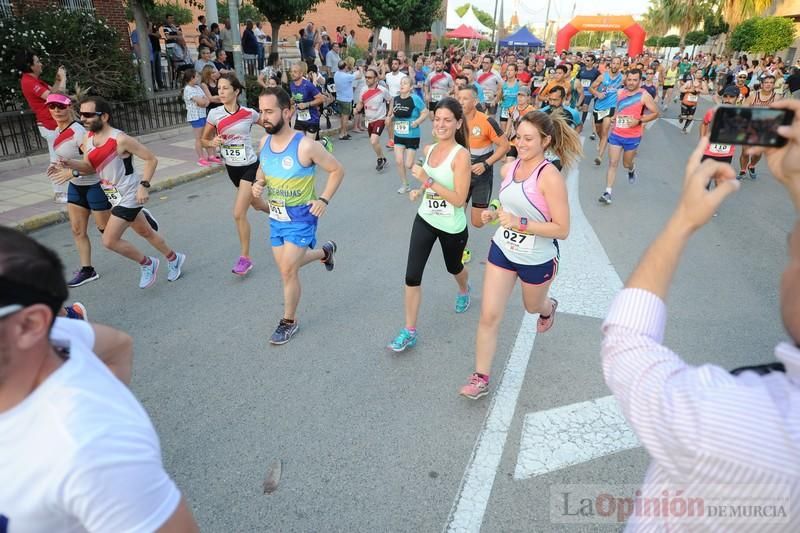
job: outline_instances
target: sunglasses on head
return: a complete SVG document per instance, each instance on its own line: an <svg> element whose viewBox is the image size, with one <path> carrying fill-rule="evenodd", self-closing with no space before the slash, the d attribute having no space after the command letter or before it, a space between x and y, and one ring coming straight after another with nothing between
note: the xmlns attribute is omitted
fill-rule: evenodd
<svg viewBox="0 0 800 533"><path fill-rule="evenodd" d="M99 117L104 113L97 111L93 112L80 112L79 115L83 118L90 118Z"/></svg>
<svg viewBox="0 0 800 533"><path fill-rule="evenodd" d="M60 110L64 110L68 108L69 106L64 104L54 103L50 103L45 106L49 109L52 110L56 109Z"/></svg>
<svg viewBox="0 0 800 533"><path fill-rule="evenodd" d="M19 304L10 304L12 305L0 306L0 319L11 315L23 309L25 307Z"/></svg>

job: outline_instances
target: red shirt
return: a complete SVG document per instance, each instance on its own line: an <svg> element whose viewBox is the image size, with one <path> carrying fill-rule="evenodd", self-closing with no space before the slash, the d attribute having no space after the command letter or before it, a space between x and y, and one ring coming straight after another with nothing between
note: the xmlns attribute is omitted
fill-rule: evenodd
<svg viewBox="0 0 800 533"><path fill-rule="evenodd" d="M705 148L704 155L714 158L722 158L733 157L735 154L735 146L727 144L710 144ZM709 126L713 120L713 115L717 108L711 108L704 114L703 123L707 126Z"/></svg>
<svg viewBox="0 0 800 533"><path fill-rule="evenodd" d="M529 84L532 78L531 74L527 71L523 70L524 71L520 71L517 75L517 79L524 84L527 85Z"/></svg>
<svg viewBox="0 0 800 533"><path fill-rule="evenodd" d="M46 83L29 73L23 73L21 80L21 86L22 92L29 106L36 116L37 122L46 128L52 130L57 129L57 124L46 107L45 100L42 96L45 92L50 91L51 87Z"/></svg>

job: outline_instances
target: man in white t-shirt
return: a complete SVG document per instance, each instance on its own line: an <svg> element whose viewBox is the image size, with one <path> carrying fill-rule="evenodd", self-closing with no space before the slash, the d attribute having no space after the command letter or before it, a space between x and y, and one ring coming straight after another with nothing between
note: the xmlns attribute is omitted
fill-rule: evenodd
<svg viewBox="0 0 800 533"><path fill-rule="evenodd" d="M400 57L394 57L390 63L390 70L384 73L384 81L392 100L400 94L400 81L408 75L400 69L402 63ZM392 126L392 121L391 117L387 117L386 121L386 128L389 138L386 146L389 148L394 148L394 130Z"/></svg>
<svg viewBox="0 0 800 533"><path fill-rule="evenodd" d="M37 533L99 531L120 531L197 532L197 527L186 502L163 468L158 437L144 409L121 380L129 380L133 341L127 334L102 326L56 316L67 295L62 263L56 254L18 231L0 226L0 473L0 531Z"/></svg>
<svg viewBox="0 0 800 533"><path fill-rule="evenodd" d="M386 88L378 84L379 75L376 69L370 67L365 74L366 84L356 96L356 113L364 111L370 143L377 157L376 170L380 172L384 169L387 161L380 145L380 136L386 126L385 122L389 105L391 105L393 101Z"/></svg>

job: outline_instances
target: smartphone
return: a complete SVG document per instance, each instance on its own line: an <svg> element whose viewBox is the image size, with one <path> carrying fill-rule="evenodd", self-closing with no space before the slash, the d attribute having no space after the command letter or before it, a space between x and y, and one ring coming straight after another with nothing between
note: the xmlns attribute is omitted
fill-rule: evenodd
<svg viewBox="0 0 800 533"><path fill-rule="evenodd" d="M716 110L712 124L710 142L714 144L731 144L753 146L782 147L787 143L787 139L777 134L777 128L782 125L790 125L794 118L794 112L790 110L761 107L749 107L721 105Z"/></svg>

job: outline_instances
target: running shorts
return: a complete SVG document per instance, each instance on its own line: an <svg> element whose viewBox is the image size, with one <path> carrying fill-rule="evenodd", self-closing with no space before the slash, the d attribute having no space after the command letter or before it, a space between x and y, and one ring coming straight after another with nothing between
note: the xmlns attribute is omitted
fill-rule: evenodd
<svg viewBox="0 0 800 533"><path fill-rule="evenodd" d="M320 124L311 122L295 121L294 129L298 131L304 132L312 134L317 134L320 130Z"/></svg>
<svg viewBox="0 0 800 533"><path fill-rule="evenodd" d="M67 199L68 203L76 205L88 210L97 211L103 211L111 209L112 207L101 187L99 183L91 185L76 185L68 183Z"/></svg>
<svg viewBox="0 0 800 533"><path fill-rule="evenodd" d="M196 129L203 128L205 128L204 127L206 123L206 117L202 117L195 120L191 121L190 122L191 126Z"/></svg>
<svg viewBox="0 0 800 533"><path fill-rule="evenodd" d="M118 205L111 208L111 214L128 222L131 223L135 220L139 213L143 208L143 206L134 207L134 208L125 207Z"/></svg>
<svg viewBox="0 0 800 533"><path fill-rule="evenodd" d="M245 166L231 166L226 164L226 167L229 178L235 187L239 187L241 181L246 181L251 183L255 182L257 170L259 165L258 161Z"/></svg>
<svg viewBox="0 0 800 533"><path fill-rule="evenodd" d="M622 137L618 135L613 132L610 132L608 138L608 143L609 145L622 147L625 152L637 150L641 141L641 137L629 138Z"/></svg>
<svg viewBox="0 0 800 533"><path fill-rule="evenodd" d="M367 127L369 136L376 135L380 136L385 128L385 120L377 120L368 123Z"/></svg>
<svg viewBox="0 0 800 533"><path fill-rule="evenodd" d="M411 150L415 150L419 149L420 143L420 137L414 138L406 138L395 136L395 145L400 145L406 148Z"/></svg>
<svg viewBox="0 0 800 533"><path fill-rule="evenodd" d="M724 163L731 164L731 163L733 159L733 155L729 156L724 156L718 157L705 154L701 157L701 162L706 160L707 159L708 159L722 163Z"/></svg>
<svg viewBox="0 0 800 533"><path fill-rule="evenodd" d="M270 243L272 247L281 247L285 242L289 242L301 248L314 248L316 241L316 231L317 225L303 222L281 222L270 219Z"/></svg>
<svg viewBox="0 0 800 533"><path fill-rule="evenodd" d="M491 169L485 171L483 175L477 176L472 174L470 187L466 201L472 200L471 207L483 209L488 208L491 198L493 183L493 174Z"/></svg>
<svg viewBox="0 0 800 533"><path fill-rule="evenodd" d="M681 104L681 115L684 116L694 116L696 109L697 106L688 106Z"/></svg>
<svg viewBox="0 0 800 533"><path fill-rule="evenodd" d="M593 114L594 122L599 124L604 120L602 119L606 117L610 118L614 116L615 112L615 108L613 107L606 110L599 111L597 110L593 110ZM603 117L598 118L599 114L603 115Z"/></svg>
<svg viewBox="0 0 800 533"><path fill-rule="evenodd" d="M555 278L558 268L558 257L539 265L525 265L516 263L511 261L505 256L500 248L492 240L489 252L488 261L492 264L500 268L511 271L516 272L521 281L527 284L536 285L540 285L549 282Z"/></svg>

